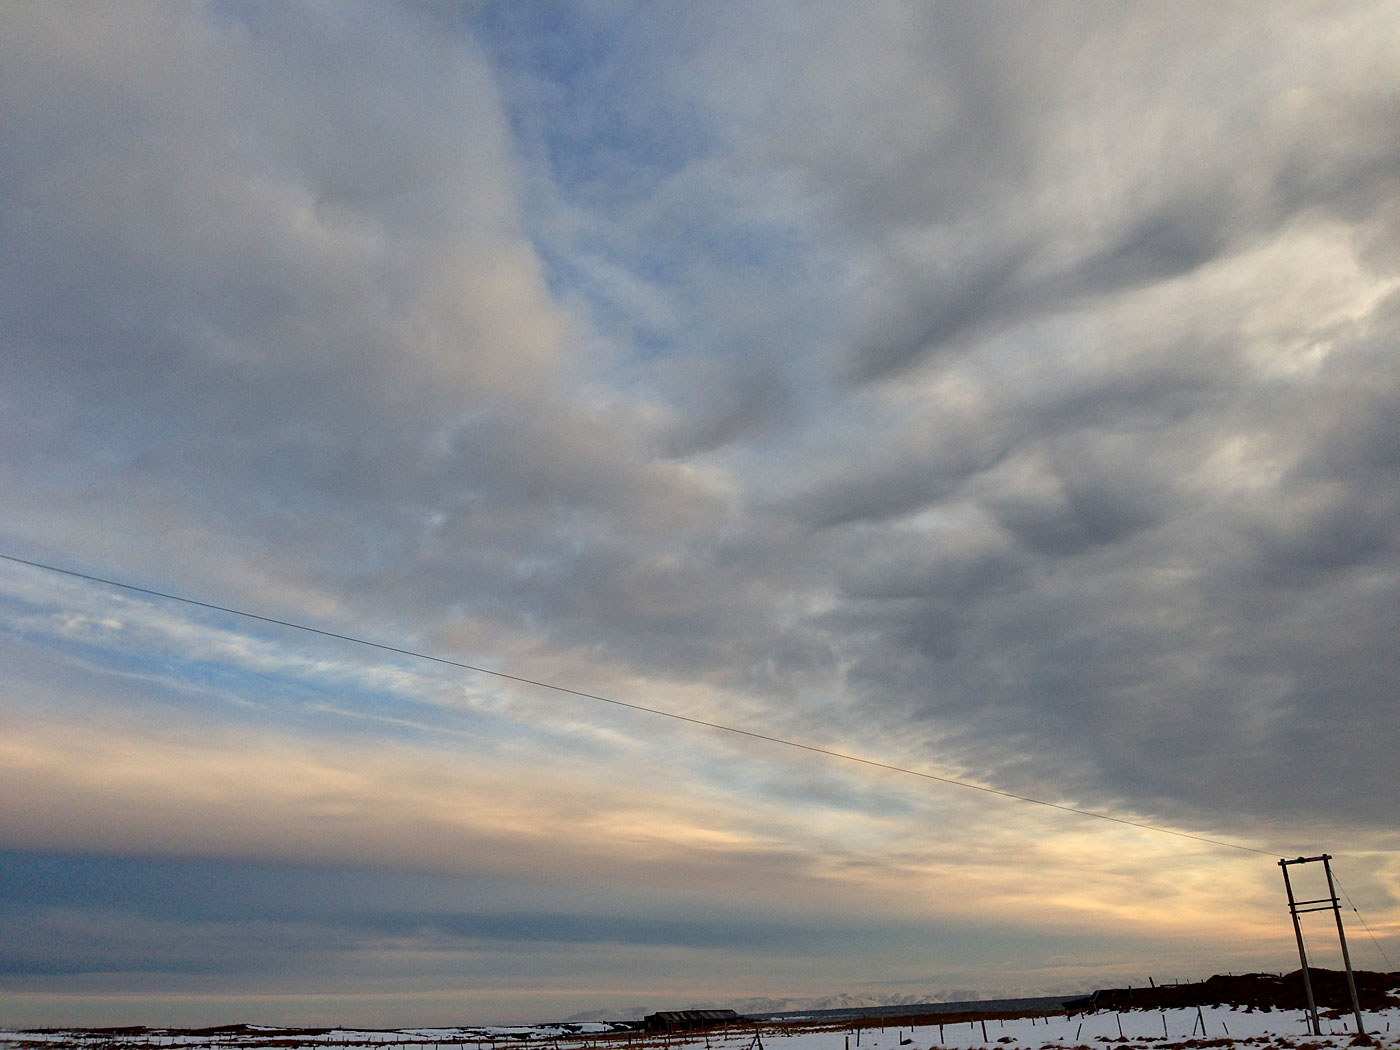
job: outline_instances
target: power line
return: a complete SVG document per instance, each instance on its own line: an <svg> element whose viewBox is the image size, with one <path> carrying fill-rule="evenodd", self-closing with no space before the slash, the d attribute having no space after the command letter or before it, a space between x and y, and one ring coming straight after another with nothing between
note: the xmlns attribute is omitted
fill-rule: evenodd
<svg viewBox="0 0 1400 1050"><path fill-rule="evenodd" d="M0 560L127 591L380 650L580 698L841 760L1087 817L1208 844L1271 857L1273 852L1237 843L1173 829L1101 812L1049 801L967 781L881 761L635 703L372 640L110 579L67 568L0 553Z"/></svg>
<svg viewBox="0 0 1400 1050"><path fill-rule="evenodd" d="M1381 944L1343 886L1334 868L1332 872L1335 882L1360 922L1370 937L1377 950L1385 961L1387 967L1393 970L1394 966Z"/></svg>

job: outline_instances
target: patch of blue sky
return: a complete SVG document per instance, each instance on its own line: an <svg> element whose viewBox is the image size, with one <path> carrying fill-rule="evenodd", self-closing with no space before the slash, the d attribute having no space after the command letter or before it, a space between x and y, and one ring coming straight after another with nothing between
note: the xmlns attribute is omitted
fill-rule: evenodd
<svg viewBox="0 0 1400 1050"><path fill-rule="evenodd" d="M790 208L771 206L782 193L763 176L733 164L709 126L706 112L670 75L688 33L682 7L649 10L648 19L629 18L630 7L544 3L484 5L474 10L467 23L493 60L526 176L521 187L529 230L553 293L561 299L583 299L600 331L624 339L633 358L643 361L698 349L723 352L721 326L714 325L712 289L769 286L788 292L804 283L814 258L809 231L793 221ZM792 314L809 317L817 301Z"/></svg>
<svg viewBox="0 0 1400 1050"><path fill-rule="evenodd" d="M828 343L832 314L840 307L818 251L808 251L802 230L772 226L698 223L695 228L657 233L639 250L602 244L593 249L562 252L551 276L553 294L566 301L581 302L590 324L616 349L601 377L618 391L644 387L656 378L650 370L673 359L711 359L724 375L732 368L762 365L783 377L786 388L806 401L820 401L827 395L810 363L811 355ZM536 247L546 259L554 258L557 250L543 243Z"/></svg>
<svg viewBox="0 0 1400 1050"><path fill-rule="evenodd" d="M0 647L15 682L25 679L58 683L56 691L16 691L27 714L72 718L78 710L137 713L160 721L253 728L301 736L372 737L464 753L531 752L613 759L640 735L660 753L694 733L666 720L517 683L503 683L488 675L270 625L259 625L225 614L109 592L97 586L8 565L0 576L0 600ZM682 747L675 758L711 779L731 777L733 763L704 749Z"/></svg>
<svg viewBox="0 0 1400 1050"><path fill-rule="evenodd" d="M473 672L442 668L406 657L359 652L349 643L304 636L292 640L274 637L273 630L243 633L214 613L182 617L117 598L102 617L102 602L84 601L80 612L7 594L0 596L0 633L18 671L30 664L64 665L65 692L56 700L67 711L82 705L179 716L186 719L303 732L355 734L370 731L379 737L470 750L490 749L502 738L550 740L554 733L514 717L490 683L468 681ZM44 701L30 693L25 710L41 711Z"/></svg>
<svg viewBox="0 0 1400 1050"><path fill-rule="evenodd" d="M722 282L742 287L756 280L763 284L796 280L798 287L811 275L808 242L802 230L757 211L745 216L723 199L724 190L718 186L699 184L676 199L649 211L646 219L632 221L633 231L620 244L615 231L600 222L595 233L583 234L572 247L585 255L610 259L651 284L683 292L694 283L711 286ZM695 296L695 301L704 302L704 296Z"/></svg>
<svg viewBox="0 0 1400 1050"><path fill-rule="evenodd" d="M626 200L708 152L712 136L701 111L672 89L665 73L683 30L682 8L650 7L647 19L635 18L627 5L578 4L550 0L532 4L490 3L467 9L466 26L492 59L518 144L529 153L540 148L555 178L573 194L599 202Z"/></svg>
<svg viewBox="0 0 1400 1050"><path fill-rule="evenodd" d="M800 286L809 258L801 232L755 217L740 222L722 202L693 197L648 210L645 217L592 215L563 237L550 232L548 221L533 222L532 237L552 294L561 300L583 300L592 322L602 333L622 338L631 355L644 361L682 351L722 351L732 329L715 317L714 298L728 289L750 290L795 279ZM625 237L618 236L620 227L629 230Z"/></svg>

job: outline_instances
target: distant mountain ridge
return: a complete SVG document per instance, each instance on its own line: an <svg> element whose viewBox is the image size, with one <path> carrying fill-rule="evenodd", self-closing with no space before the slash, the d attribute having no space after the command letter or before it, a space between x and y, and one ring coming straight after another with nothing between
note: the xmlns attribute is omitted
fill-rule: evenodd
<svg viewBox="0 0 1400 1050"><path fill-rule="evenodd" d="M953 989L936 992L909 994L864 994L840 993L831 996L807 998L743 998L699 1001L678 1009L732 1009L744 1016L835 1010L852 1010L978 1000L979 992L967 989ZM614 1020L640 1020L647 1014L655 1011L658 1007L635 1006L630 1008L595 1010L570 1016L564 1021L572 1023Z"/></svg>
<svg viewBox="0 0 1400 1050"><path fill-rule="evenodd" d="M1100 1009L1158 1009L1220 1004L1253 1009L1303 1009L1306 1004L1301 970L1288 973L1260 973L1217 975L1203 981L1101 989L1088 996L1075 992L1025 997L982 997L974 990L955 989L923 994L842 994L811 998L748 998L697 1002L688 1009L729 1008L748 1018L780 1018L784 1015L821 1015L822 1020L837 1020L843 1013L871 1018L900 1016L910 1007L909 1013L941 1014L947 1011L1008 1011L1057 1010L1062 1007L1091 1012ZM1400 972L1391 973L1357 970L1353 977L1363 1010L1380 1010L1400 1005ZM1345 972L1312 967L1308 968L1318 1006L1335 1009L1350 1007L1350 999ZM598 1010L567 1018L568 1022L637 1021L657 1008L637 1006L624 1010Z"/></svg>

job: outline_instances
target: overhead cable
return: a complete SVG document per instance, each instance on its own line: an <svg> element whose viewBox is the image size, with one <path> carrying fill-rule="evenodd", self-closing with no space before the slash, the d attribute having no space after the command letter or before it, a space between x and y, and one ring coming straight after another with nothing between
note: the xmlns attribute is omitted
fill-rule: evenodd
<svg viewBox="0 0 1400 1050"><path fill-rule="evenodd" d="M1384 960L1389 970L1394 971L1394 966L1375 934L1343 887L1334 867L1332 873L1335 882L1360 922L1370 937L1374 945Z"/></svg>
<svg viewBox="0 0 1400 1050"><path fill-rule="evenodd" d="M1 560L110 587L328 638L576 697L849 762L1069 813L1221 847L1272 857L1275 852L1216 838L1170 828L1098 811L1041 799L961 779L902 766L802 742L622 700L553 683L283 619L98 576L68 568L0 553Z"/></svg>

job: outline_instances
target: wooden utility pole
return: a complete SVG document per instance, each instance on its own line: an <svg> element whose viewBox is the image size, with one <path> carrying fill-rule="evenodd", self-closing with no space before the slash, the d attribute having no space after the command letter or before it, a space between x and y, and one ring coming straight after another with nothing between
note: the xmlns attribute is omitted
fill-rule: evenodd
<svg viewBox="0 0 1400 1050"><path fill-rule="evenodd" d="M1300 958L1302 979L1304 983L1309 1014L1313 1035L1321 1035L1320 1024L1310 977L1305 947L1300 924L1298 907L1292 891L1288 870L1288 861L1282 859L1278 862L1282 871ZM1302 862L1301 857L1293 863Z"/></svg>
<svg viewBox="0 0 1400 1050"><path fill-rule="evenodd" d="M1357 1027L1357 1035L1365 1035L1357 990L1342 921L1340 906L1330 865L1330 855L1323 854L1322 858L1338 932L1340 945Z"/></svg>
<svg viewBox="0 0 1400 1050"><path fill-rule="evenodd" d="M1334 913L1353 1008L1357 1035L1365 1035L1360 1005L1343 926L1340 907L1330 866L1331 855L1323 854L1315 857L1300 857L1290 860L1282 859L1278 862L1282 870L1298 947L1310 1017L1314 1035L1321 1035L1320 1022L1310 978L1308 963L1299 918L1300 914L1331 909ZM1330 896L1314 900L1298 901L1294 898L1288 871L1289 865L1319 862L1323 863Z"/></svg>

